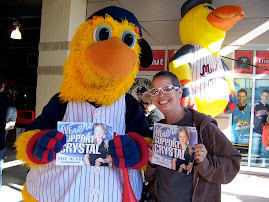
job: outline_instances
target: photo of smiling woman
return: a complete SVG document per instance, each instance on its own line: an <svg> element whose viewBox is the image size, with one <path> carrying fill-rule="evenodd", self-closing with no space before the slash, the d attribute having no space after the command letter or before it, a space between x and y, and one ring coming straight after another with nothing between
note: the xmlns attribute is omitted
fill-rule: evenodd
<svg viewBox="0 0 269 202"><path fill-rule="evenodd" d="M179 148L184 154L180 155L184 158L173 158L173 163L172 161L173 166L173 170L175 170L179 172L184 173L188 175L191 173L195 155L191 146L189 143L190 139L190 132L188 127L180 127L179 130L178 134L178 138L180 142L180 144Z"/></svg>
<svg viewBox="0 0 269 202"><path fill-rule="evenodd" d="M105 124L96 123L94 127L94 143L96 146L96 151L89 154L85 154L84 157L85 164L89 166L100 166L100 165L104 166L108 166L108 162L109 164L112 160L112 159L108 154L108 147L109 147L107 138L106 137L107 129Z"/></svg>

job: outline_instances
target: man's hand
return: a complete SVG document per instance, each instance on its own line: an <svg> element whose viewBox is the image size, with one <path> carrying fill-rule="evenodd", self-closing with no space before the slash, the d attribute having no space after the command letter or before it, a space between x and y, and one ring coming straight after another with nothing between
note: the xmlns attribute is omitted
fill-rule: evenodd
<svg viewBox="0 0 269 202"><path fill-rule="evenodd" d="M5 130L10 130L14 129L15 125L15 122L9 121L6 122Z"/></svg>
<svg viewBox="0 0 269 202"><path fill-rule="evenodd" d="M153 139L152 141L148 143L149 155L149 161L151 164L152 158L154 155L154 151L153 153L152 148L156 145L153 143ZM151 165L156 165L154 164L153 164Z"/></svg>

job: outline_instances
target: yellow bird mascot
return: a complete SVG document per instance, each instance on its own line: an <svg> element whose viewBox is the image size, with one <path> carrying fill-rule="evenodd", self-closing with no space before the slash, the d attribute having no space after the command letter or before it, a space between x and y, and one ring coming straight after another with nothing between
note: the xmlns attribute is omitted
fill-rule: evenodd
<svg viewBox="0 0 269 202"><path fill-rule="evenodd" d="M141 173L138 169L142 168L148 161L148 150L146 142L142 137L150 136L150 131L145 116L136 99L127 93L132 85L139 69L139 65L146 68L152 64L152 52L148 43L143 39L140 25L133 13L121 8L112 6L102 9L91 15L87 21L79 26L71 42L70 53L64 65L63 80L59 93L52 97L48 104L44 107L41 115L28 125L26 132L22 133L16 142L17 158L23 161L30 169L22 192L24 201L41 201L45 202L62 201L79 202L96 201L115 202L140 200L143 185ZM80 166L72 165L55 165L56 154L64 148L68 140L66 136L57 130L57 121L80 123L101 123L111 126L114 137L109 143L109 154L112 158L113 166L84 165ZM106 159L99 163L107 163ZM129 189L130 193L126 193Z"/></svg>
<svg viewBox="0 0 269 202"><path fill-rule="evenodd" d="M228 69L218 54L226 33L236 22L244 17L244 12L241 7L231 5L227 6L223 6L216 9L209 0L188 0L183 5L181 9L181 14L182 18L180 22L179 32L181 40L184 46L179 49L169 61L169 70L177 75L183 87L183 96L181 102L182 105L194 108L201 112L214 117L222 112L226 109L231 112L235 106L235 93L233 83L230 79L225 76L225 71ZM231 104L228 105L229 100Z"/></svg>

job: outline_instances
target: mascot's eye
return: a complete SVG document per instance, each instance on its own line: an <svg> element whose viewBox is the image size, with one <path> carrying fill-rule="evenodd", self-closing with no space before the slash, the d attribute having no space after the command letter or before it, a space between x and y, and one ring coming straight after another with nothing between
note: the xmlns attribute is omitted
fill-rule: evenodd
<svg viewBox="0 0 269 202"><path fill-rule="evenodd" d="M136 40L136 35L134 33L130 32L124 32L122 35L121 40L131 48L133 48L135 46Z"/></svg>
<svg viewBox="0 0 269 202"><path fill-rule="evenodd" d="M214 7L210 5L206 5L205 7L208 8L208 9L213 11L214 10L216 9Z"/></svg>
<svg viewBox="0 0 269 202"><path fill-rule="evenodd" d="M96 28L94 34L94 41L101 41L110 39L111 35L111 29L107 27L103 26Z"/></svg>

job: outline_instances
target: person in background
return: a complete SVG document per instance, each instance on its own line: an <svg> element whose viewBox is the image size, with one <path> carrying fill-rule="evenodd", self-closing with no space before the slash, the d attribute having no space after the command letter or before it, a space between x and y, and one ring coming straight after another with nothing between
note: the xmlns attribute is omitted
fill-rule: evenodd
<svg viewBox="0 0 269 202"><path fill-rule="evenodd" d="M2 171L3 167L4 159L6 156L6 138L7 130L9 130L13 129L15 125L16 115L16 110L11 100L8 95L4 92L5 86L5 81L4 77L0 74L0 175L0 189L1 191L2 179Z"/></svg>
<svg viewBox="0 0 269 202"><path fill-rule="evenodd" d="M220 130L217 125L217 122L211 117L191 109L186 109L181 106L179 102L183 92L177 76L168 71L162 71L153 76L152 87L150 92L153 97L153 101L157 108L164 114L165 118L161 123L182 126L195 126L198 134L198 144L194 145L195 157L192 172L188 175L160 166L155 165L151 163L151 159L154 154L151 149L154 145L154 142L149 143L150 155L146 175L146 181L152 181L156 180L155 193L156 197L156 201L183 202L198 202L221 201L221 184L225 184L231 182L237 174L240 168L240 164L242 156L232 144Z"/></svg>
<svg viewBox="0 0 269 202"><path fill-rule="evenodd" d="M6 132L6 136L8 132L8 131L14 129L15 127L17 115L17 111L15 107L16 106L10 106L7 108L6 121L7 119L5 128Z"/></svg>
<svg viewBox="0 0 269 202"><path fill-rule="evenodd" d="M145 92L147 93L144 93L142 98L144 107L145 109L146 114L145 114L151 130L153 129L154 123L159 121L164 118L163 114L157 109L153 102L153 100L151 94L149 92Z"/></svg>
<svg viewBox="0 0 269 202"><path fill-rule="evenodd" d="M156 107L153 102L153 100L151 95L149 92L145 92L142 97L142 99L145 111L145 115L147 119L151 131L153 132L154 123L155 123L163 119L164 119L164 117L162 113ZM142 194L142 198L140 202L148 202L154 199L152 195L151 190L153 187L154 186L152 182L149 182L145 181L144 184ZM144 176L144 171L143 174Z"/></svg>
<svg viewBox="0 0 269 202"><path fill-rule="evenodd" d="M237 144L249 144L250 121L251 107L251 106L246 103L247 98L247 94L246 90L242 89L240 89L237 93L238 104L237 104L235 109L232 115L232 129L231 142Z"/></svg>
<svg viewBox="0 0 269 202"><path fill-rule="evenodd" d="M147 88L143 86L139 86L141 87L138 87L136 91L137 99L140 105L140 106L143 110L145 113L145 109L143 103L143 98L142 100L143 96L143 95L146 91L147 93Z"/></svg>
<svg viewBox="0 0 269 202"><path fill-rule="evenodd" d="M265 166L263 166L269 168L269 116L268 114L266 122L263 128L262 137L261 154L261 158L264 159L265 163Z"/></svg>
<svg viewBox="0 0 269 202"><path fill-rule="evenodd" d="M263 146L262 141L262 136L263 128L266 122L267 117L269 110L269 105L267 104L269 97L269 90L263 90L261 94L261 101L256 104L255 103L254 112L254 124L252 140L251 160L251 164L254 166L260 166L262 162L262 158L260 158L260 152Z"/></svg>

